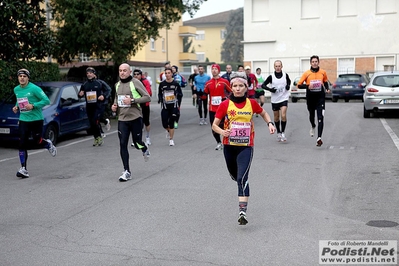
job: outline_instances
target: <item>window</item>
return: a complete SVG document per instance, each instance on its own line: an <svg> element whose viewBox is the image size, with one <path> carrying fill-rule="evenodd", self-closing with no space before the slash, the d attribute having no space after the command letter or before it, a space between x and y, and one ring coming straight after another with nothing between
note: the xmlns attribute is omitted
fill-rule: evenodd
<svg viewBox="0 0 399 266"><path fill-rule="evenodd" d="M223 28L220 32L220 37L223 41L226 37L227 31L224 29Z"/></svg>
<svg viewBox="0 0 399 266"><path fill-rule="evenodd" d="M165 46L165 38L162 38L162 52L165 52L166 51Z"/></svg>
<svg viewBox="0 0 399 266"><path fill-rule="evenodd" d="M269 0L252 0L252 21L269 21Z"/></svg>
<svg viewBox="0 0 399 266"><path fill-rule="evenodd" d="M205 40L205 31L196 31L197 36L196 34L196 40Z"/></svg>
<svg viewBox="0 0 399 266"><path fill-rule="evenodd" d="M376 12L377 14L381 14L396 13L397 7L397 1L395 0L376 0Z"/></svg>
<svg viewBox="0 0 399 266"><path fill-rule="evenodd" d="M199 62L205 62L205 53L202 52L198 52L196 53L197 59Z"/></svg>
<svg viewBox="0 0 399 266"><path fill-rule="evenodd" d="M356 16L357 14L357 0L338 0L337 15L340 16Z"/></svg>
<svg viewBox="0 0 399 266"><path fill-rule="evenodd" d="M71 86L68 86L67 88L66 86L62 92L61 99L61 103L62 103L68 100L69 102L70 100L72 104L73 103L79 102L79 100L75 87Z"/></svg>
<svg viewBox="0 0 399 266"><path fill-rule="evenodd" d="M150 49L153 51L155 51L155 40L152 38L150 38Z"/></svg>
<svg viewBox="0 0 399 266"><path fill-rule="evenodd" d="M354 58L339 58L338 61L338 76L339 74L343 74L354 73L355 71L355 67Z"/></svg>
<svg viewBox="0 0 399 266"><path fill-rule="evenodd" d="M319 0L302 0L301 3L301 17L302 19L306 19L319 18L320 16L319 11L320 13L319 6L320 8Z"/></svg>

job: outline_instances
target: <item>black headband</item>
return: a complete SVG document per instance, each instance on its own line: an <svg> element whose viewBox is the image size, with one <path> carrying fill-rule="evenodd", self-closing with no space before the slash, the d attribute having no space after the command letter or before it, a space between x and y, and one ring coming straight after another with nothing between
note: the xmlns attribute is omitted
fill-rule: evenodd
<svg viewBox="0 0 399 266"><path fill-rule="evenodd" d="M28 70L24 69L20 69L19 71L18 69L17 76L18 76L22 74L26 75L29 79L30 77L30 72Z"/></svg>

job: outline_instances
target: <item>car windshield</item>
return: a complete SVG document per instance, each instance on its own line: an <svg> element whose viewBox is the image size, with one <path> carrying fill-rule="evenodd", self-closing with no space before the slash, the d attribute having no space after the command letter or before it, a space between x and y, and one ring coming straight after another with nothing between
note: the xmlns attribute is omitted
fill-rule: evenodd
<svg viewBox="0 0 399 266"><path fill-rule="evenodd" d="M361 76L355 75L347 75L343 76L339 76L337 80L335 81L337 82L341 82L352 83L350 82L356 83L361 82Z"/></svg>
<svg viewBox="0 0 399 266"><path fill-rule="evenodd" d="M58 93L60 89L61 88L56 87L46 86L41 86L42 89L45 93L49 99L51 105L55 103Z"/></svg>
<svg viewBox="0 0 399 266"><path fill-rule="evenodd" d="M376 77L373 81L373 85L384 87L399 87L399 75L383 75L385 76L380 76Z"/></svg>
<svg viewBox="0 0 399 266"><path fill-rule="evenodd" d="M56 100L60 88L56 87L49 87L43 86L42 89L50 100L50 104L54 104ZM11 104L15 104L16 102L16 97L14 93L11 93L8 98L5 99L5 103Z"/></svg>

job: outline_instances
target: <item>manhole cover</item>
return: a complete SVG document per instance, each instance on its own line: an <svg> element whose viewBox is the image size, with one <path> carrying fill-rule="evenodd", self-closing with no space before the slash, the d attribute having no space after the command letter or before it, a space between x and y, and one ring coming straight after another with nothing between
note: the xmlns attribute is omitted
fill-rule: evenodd
<svg viewBox="0 0 399 266"><path fill-rule="evenodd" d="M394 227L399 225L397 222L390 221L384 220L373 220L375 221L370 221L365 225L376 227Z"/></svg>

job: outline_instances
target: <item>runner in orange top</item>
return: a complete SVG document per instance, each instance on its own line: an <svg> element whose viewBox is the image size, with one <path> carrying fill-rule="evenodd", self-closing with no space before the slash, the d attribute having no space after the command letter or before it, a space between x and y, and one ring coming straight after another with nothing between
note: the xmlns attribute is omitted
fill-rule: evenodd
<svg viewBox="0 0 399 266"><path fill-rule="evenodd" d="M325 92L330 93L328 82L328 78L325 70L319 68L319 58L317 55L313 55L310 59L311 68L302 74L301 78L298 82L298 88L306 88L306 92L307 108L309 112L309 119L311 124L310 135L312 137L314 136L315 122L315 111L317 111L318 125L318 137L316 143L316 145L320 147L323 143L322 139L321 139L324 126L325 99ZM303 84L304 81L307 84Z"/></svg>
<svg viewBox="0 0 399 266"><path fill-rule="evenodd" d="M246 97L248 86L247 78L244 72L236 72L231 75L231 83L232 95L226 100L221 103L216 113L212 128L215 132L223 136L224 149L223 150L226 163L229 173L232 179L238 183L239 216L238 221L240 225L245 225L248 221L246 215L249 192L248 176L251 164L253 153L254 138L255 132L252 117L254 113L259 114L268 125L270 134L274 134L276 129L268 113L257 103L255 99L250 99ZM223 118L225 118L223 129L219 126Z"/></svg>
<svg viewBox="0 0 399 266"><path fill-rule="evenodd" d="M212 126L215 116L216 112L220 104L229 96L231 92L230 83L224 79L219 76L220 70L220 66L217 64L213 64L211 68L212 75L212 79L208 81L205 85L204 92L205 94L209 95L209 115L210 123ZM215 150L221 150L223 147L219 134L212 130L213 137L214 137L217 143ZM222 118L221 125L224 123Z"/></svg>

